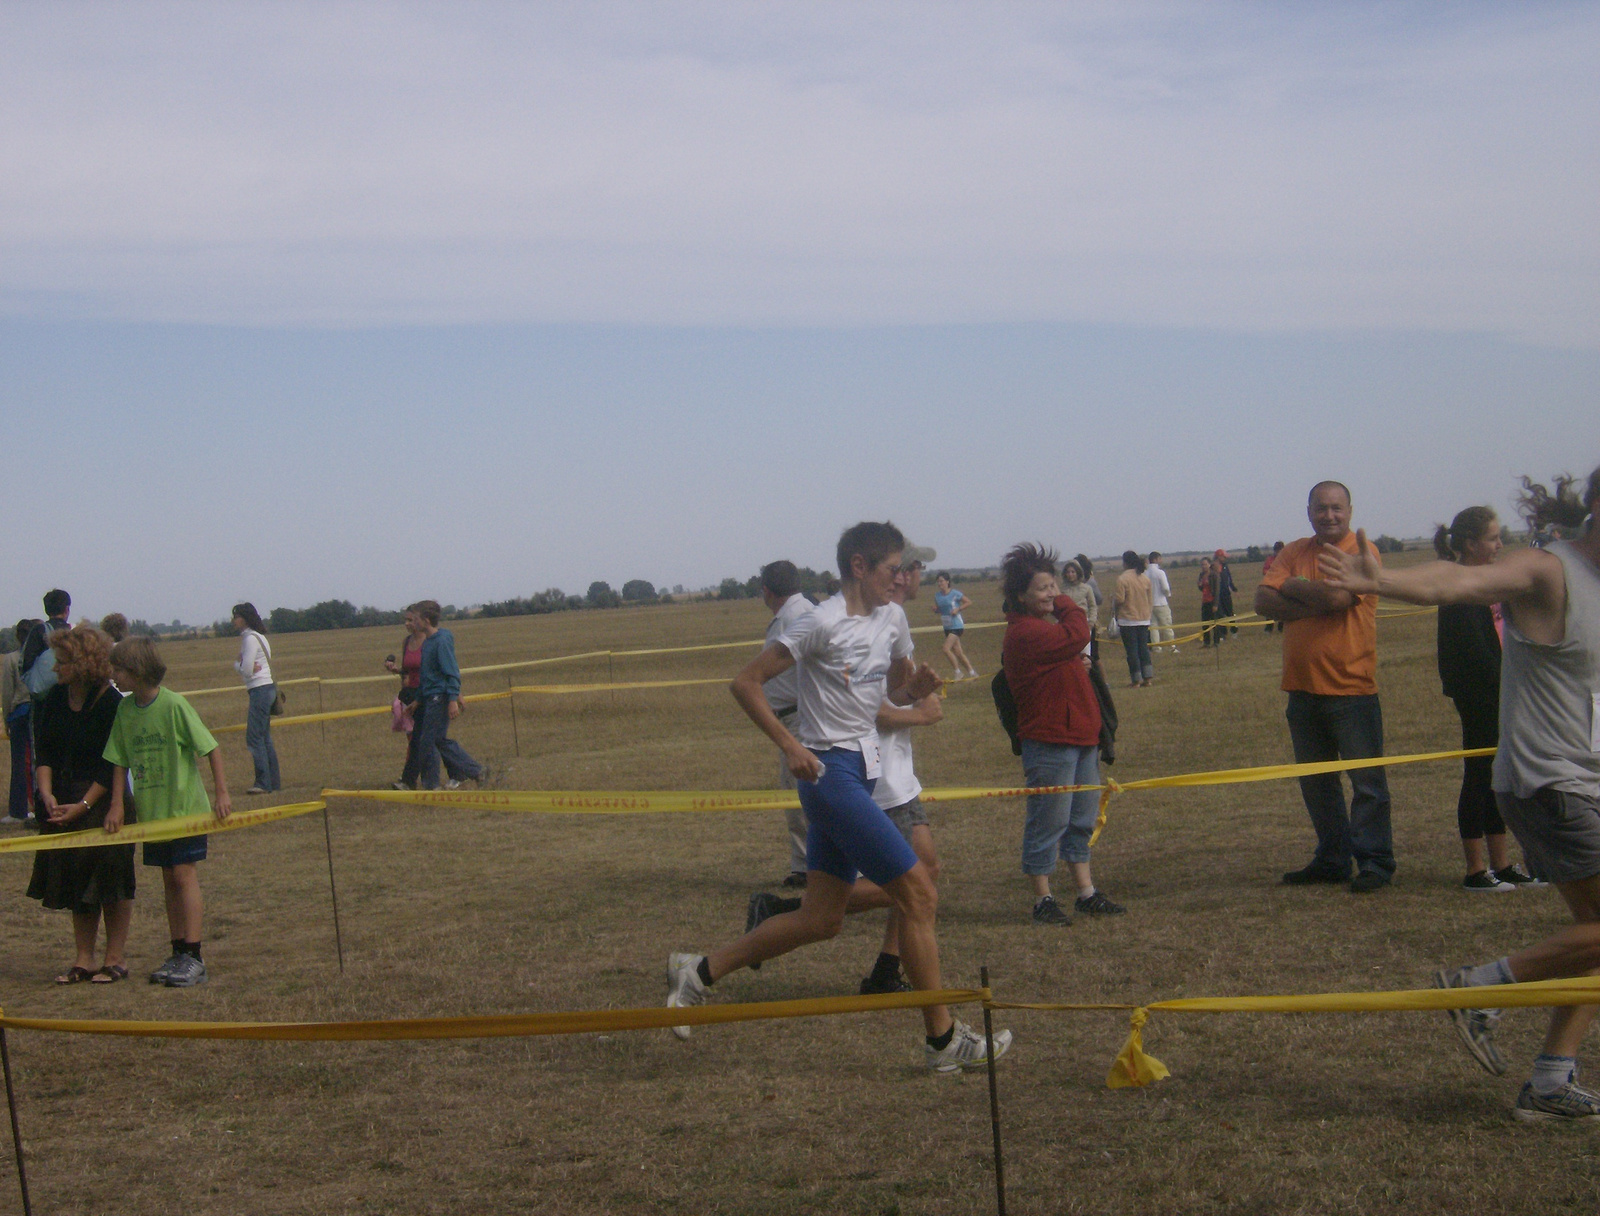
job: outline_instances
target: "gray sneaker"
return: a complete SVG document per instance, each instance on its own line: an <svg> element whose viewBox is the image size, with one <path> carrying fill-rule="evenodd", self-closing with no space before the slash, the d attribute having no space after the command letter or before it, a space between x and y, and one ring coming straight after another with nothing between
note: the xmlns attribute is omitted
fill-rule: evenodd
<svg viewBox="0 0 1600 1216"><path fill-rule="evenodd" d="M1502 1012L1496 1009L1462 1008L1446 1010L1458 1035L1475 1060L1486 1070L1497 1076L1506 1073L1507 1065L1494 1040L1494 1034ZM1434 987L1443 989L1468 987L1465 981L1467 966L1451 969L1440 969L1433 978Z"/></svg>
<svg viewBox="0 0 1600 1216"><path fill-rule="evenodd" d="M174 953L154 971L149 976L149 982L153 984L164 984L178 964L180 959L187 957L181 954Z"/></svg>
<svg viewBox="0 0 1600 1216"><path fill-rule="evenodd" d="M669 992L666 1004L670 1008L696 1006L705 1003L706 989L698 974L698 965L704 955L686 953L674 953L669 956L668 973ZM685 1025L671 1027L673 1033L681 1040L688 1040L692 1034L692 1027Z"/></svg>
<svg viewBox="0 0 1600 1216"><path fill-rule="evenodd" d="M206 967L202 961L192 955L178 955L173 968L164 981L167 987L190 987L205 983L207 979Z"/></svg>
<svg viewBox="0 0 1600 1216"><path fill-rule="evenodd" d="M986 1067L988 1063L988 1052L985 1038L957 1019L950 1043L941 1051L925 1044L925 1063L930 1070L939 1073L949 1073ZM994 1035L994 1057L996 1061L1005 1054L1012 1042L1012 1031L1003 1029Z"/></svg>
<svg viewBox="0 0 1600 1216"><path fill-rule="evenodd" d="M1552 1094L1540 1095L1534 1090L1531 1081L1524 1084L1513 1109L1513 1117L1520 1122L1585 1122L1600 1121L1600 1095L1573 1082L1568 1082Z"/></svg>

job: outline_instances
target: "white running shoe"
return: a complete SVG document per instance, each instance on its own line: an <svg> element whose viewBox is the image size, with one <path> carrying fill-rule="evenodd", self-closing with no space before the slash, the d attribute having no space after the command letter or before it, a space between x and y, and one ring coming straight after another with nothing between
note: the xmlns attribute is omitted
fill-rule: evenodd
<svg viewBox="0 0 1600 1216"><path fill-rule="evenodd" d="M987 1067L988 1055L985 1038L957 1019L954 1023L954 1033L949 1044L942 1051L925 1044L925 1060L927 1068L937 1073L950 1073ZM1012 1042L1012 1031L1003 1030L994 1034L994 1053L996 1061L1005 1054Z"/></svg>
<svg viewBox="0 0 1600 1216"><path fill-rule="evenodd" d="M706 989L698 974L698 965L704 956L687 953L674 953L669 956L667 972L669 991L666 1004L668 1008L697 1006L705 1003ZM681 1040L688 1040L692 1034L692 1027L685 1025L671 1027L673 1033Z"/></svg>

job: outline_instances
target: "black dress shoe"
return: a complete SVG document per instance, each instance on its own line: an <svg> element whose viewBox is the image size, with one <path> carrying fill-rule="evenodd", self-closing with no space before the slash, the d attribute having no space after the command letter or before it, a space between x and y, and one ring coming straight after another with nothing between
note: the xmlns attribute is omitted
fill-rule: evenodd
<svg viewBox="0 0 1600 1216"><path fill-rule="evenodd" d="M1348 872L1343 872L1313 862L1304 868L1284 873L1281 880L1284 885L1341 884L1348 880Z"/></svg>

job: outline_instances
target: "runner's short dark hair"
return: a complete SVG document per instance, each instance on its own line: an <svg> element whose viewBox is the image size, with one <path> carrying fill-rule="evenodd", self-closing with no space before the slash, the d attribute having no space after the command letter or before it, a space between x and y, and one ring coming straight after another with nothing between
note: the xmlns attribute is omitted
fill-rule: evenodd
<svg viewBox="0 0 1600 1216"><path fill-rule="evenodd" d="M858 555L864 558L869 569L876 567L891 554L904 551L905 545L904 535L892 522L871 522L863 521L845 530L838 542L836 553L837 566L842 579L852 579L852 559Z"/></svg>
<svg viewBox="0 0 1600 1216"><path fill-rule="evenodd" d="M793 562L786 560L778 560L769 563L761 568L759 578L761 587L773 595L788 598L801 591L798 570Z"/></svg>

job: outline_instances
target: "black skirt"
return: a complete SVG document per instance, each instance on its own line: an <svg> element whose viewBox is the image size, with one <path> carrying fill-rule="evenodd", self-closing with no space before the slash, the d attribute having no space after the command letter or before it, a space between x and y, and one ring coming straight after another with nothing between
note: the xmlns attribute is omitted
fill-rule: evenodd
<svg viewBox="0 0 1600 1216"><path fill-rule="evenodd" d="M135 845L125 844L39 851L35 853L33 869L27 895L42 902L44 908L88 914L99 912L104 906L135 897ZM103 826L110 799L107 794L96 807L73 823L60 827L46 823L41 830L42 836ZM84 790L64 799L69 804L80 799ZM134 822L133 809L129 798L128 822Z"/></svg>

